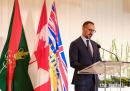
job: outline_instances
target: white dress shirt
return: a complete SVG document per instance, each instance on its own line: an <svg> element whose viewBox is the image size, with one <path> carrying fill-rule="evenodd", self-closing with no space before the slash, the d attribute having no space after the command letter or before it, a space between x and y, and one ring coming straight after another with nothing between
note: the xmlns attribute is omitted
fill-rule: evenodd
<svg viewBox="0 0 130 91"><path fill-rule="evenodd" d="M92 45L90 41L90 39L87 39L83 36L81 36L81 37L87 47L87 43L86 40L89 40L89 44L92 55L93 57L93 49Z"/></svg>

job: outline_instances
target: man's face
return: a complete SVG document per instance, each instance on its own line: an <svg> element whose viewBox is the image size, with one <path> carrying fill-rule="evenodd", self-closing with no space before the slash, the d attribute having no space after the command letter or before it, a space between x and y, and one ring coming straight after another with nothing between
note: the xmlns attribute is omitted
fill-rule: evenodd
<svg viewBox="0 0 130 91"><path fill-rule="evenodd" d="M93 35L93 34L95 31L95 26L92 24L87 24L89 25L85 25L85 27L82 27L82 34L85 38L90 39Z"/></svg>

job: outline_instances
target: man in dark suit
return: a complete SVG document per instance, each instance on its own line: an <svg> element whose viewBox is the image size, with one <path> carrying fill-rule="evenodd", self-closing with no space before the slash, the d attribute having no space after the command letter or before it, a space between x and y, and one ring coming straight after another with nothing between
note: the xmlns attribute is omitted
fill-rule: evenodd
<svg viewBox="0 0 130 91"><path fill-rule="evenodd" d="M87 21L83 24L82 29L82 35L78 38L72 42L71 42L69 51L70 65L72 67L75 69L73 78L72 83L73 84L75 85L75 91L98 91L98 77L97 73L96 75L92 74L77 74L78 71L84 69L86 67L91 65L96 62L101 61L99 50L97 46L97 43L92 40L91 41L92 34L96 32L95 29L94 23L90 21Z"/></svg>

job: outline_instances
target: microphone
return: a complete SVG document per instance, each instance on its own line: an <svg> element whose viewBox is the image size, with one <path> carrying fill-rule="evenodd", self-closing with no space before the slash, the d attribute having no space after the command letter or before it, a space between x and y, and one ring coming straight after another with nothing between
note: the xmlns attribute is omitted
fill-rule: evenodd
<svg viewBox="0 0 130 91"><path fill-rule="evenodd" d="M116 54L113 53L103 48L100 48L102 47L98 44L97 43L97 47L102 49L114 55L115 55L117 61L119 61L119 60Z"/></svg>

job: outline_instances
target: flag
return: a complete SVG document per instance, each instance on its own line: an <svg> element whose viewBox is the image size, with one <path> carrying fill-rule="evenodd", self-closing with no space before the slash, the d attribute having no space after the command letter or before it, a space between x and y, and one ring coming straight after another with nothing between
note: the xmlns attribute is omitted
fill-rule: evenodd
<svg viewBox="0 0 130 91"><path fill-rule="evenodd" d="M65 56L63 49L62 43L61 39L60 34L58 23L57 17L56 10L55 2L53 2L52 9L50 15L49 22L48 22L49 38L49 43L50 47L49 45L50 55L50 74L52 89L52 91L68 91L68 86L67 75L68 71L67 70L68 68Z"/></svg>
<svg viewBox="0 0 130 91"><path fill-rule="evenodd" d="M30 58L29 51L28 53L28 48L24 32L24 30L21 19L19 7L18 0L15 0L12 14L9 29L8 34L5 45L4 46L1 56L0 61L0 87L1 91L33 91L33 89L28 73L28 66Z"/></svg>
<svg viewBox="0 0 130 91"><path fill-rule="evenodd" d="M34 52L29 63L29 70L28 68L29 75L31 79L33 85L34 91L51 91L50 77L49 74L49 50L48 35L48 29L47 25L48 27L47 23L48 25L47 17L46 2L45 0L44 0L44 4L43 5L41 14L40 18L37 32L36 37L36 44L34 48Z"/></svg>

